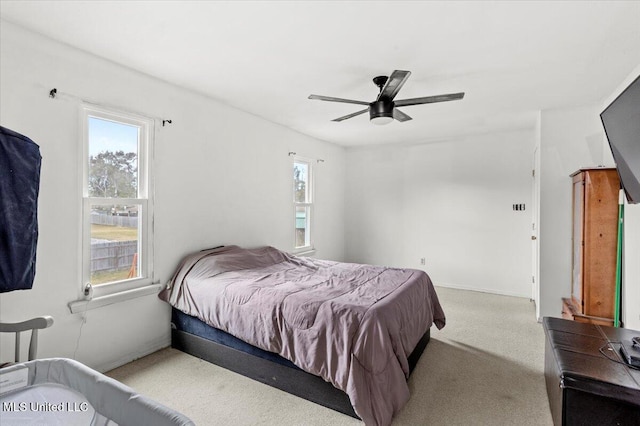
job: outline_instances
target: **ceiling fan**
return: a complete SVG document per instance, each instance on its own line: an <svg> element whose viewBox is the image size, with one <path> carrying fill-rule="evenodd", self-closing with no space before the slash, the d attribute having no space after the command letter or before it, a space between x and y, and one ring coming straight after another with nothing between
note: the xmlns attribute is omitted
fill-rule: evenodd
<svg viewBox="0 0 640 426"><path fill-rule="evenodd" d="M399 107L449 101L462 99L465 92L400 100L394 101L395 97L410 75L411 71L395 70L390 77L384 76L378 76L373 79L374 84L379 87L380 91L375 101L369 102L310 94L309 99L355 104L362 105L367 105L367 108L332 120L338 122L360 115L368 111L372 122L376 124L385 124L390 123L394 119L403 122L413 119L409 116L396 108Z"/></svg>

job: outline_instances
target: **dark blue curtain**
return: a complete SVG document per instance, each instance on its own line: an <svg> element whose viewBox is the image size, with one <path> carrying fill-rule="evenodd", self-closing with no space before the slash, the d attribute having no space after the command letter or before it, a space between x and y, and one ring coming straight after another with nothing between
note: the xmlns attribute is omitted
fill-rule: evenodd
<svg viewBox="0 0 640 426"><path fill-rule="evenodd" d="M31 289L34 281L36 261L36 248L38 236L37 209L37 202L39 191L41 160L39 146L27 137L0 126L0 293L23 289Z"/></svg>

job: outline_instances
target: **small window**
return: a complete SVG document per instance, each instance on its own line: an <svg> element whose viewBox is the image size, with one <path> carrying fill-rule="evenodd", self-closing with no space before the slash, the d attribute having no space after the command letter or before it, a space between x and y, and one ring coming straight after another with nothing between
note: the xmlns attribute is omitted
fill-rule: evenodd
<svg viewBox="0 0 640 426"><path fill-rule="evenodd" d="M150 169L148 160L150 156L152 121L146 118L90 107L83 107L83 287L90 283L96 296L134 288L150 283L152 271L152 236L149 225L152 220L152 203L150 197Z"/></svg>
<svg viewBox="0 0 640 426"><path fill-rule="evenodd" d="M295 237L294 250L299 252L313 249L312 238L313 193L312 188L312 162L296 158L293 165L294 203L295 233Z"/></svg>

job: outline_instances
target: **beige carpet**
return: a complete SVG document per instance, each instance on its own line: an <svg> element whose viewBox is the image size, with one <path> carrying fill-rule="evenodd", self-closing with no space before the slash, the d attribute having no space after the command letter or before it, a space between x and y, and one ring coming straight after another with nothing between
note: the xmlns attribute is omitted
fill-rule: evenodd
<svg viewBox="0 0 640 426"><path fill-rule="evenodd" d="M437 291L447 317L447 325L442 331L432 327L432 338L409 381L412 398L394 420L393 425L552 425L546 393L543 371L544 361L544 334L541 325L536 322L533 303L526 299L437 287ZM254 381L173 349L168 348L106 373L146 395L189 416L198 425L362 425L360 421Z"/></svg>

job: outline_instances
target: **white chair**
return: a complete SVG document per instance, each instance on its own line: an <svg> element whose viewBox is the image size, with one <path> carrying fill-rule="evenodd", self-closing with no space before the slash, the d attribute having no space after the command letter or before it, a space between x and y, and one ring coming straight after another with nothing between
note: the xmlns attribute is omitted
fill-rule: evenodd
<svg viewBox="0 0 640 426"><path fill-rule="evenodd" d="M38 342L38 330L47 328L53 325L54 319L50 316L41 316L17 323L0 323L0 333L15 333L15 357L14 362L19 362L20 354L20 336L22 332L31 330L31 335L28 353L28 360L30 361L36 358Z"/></svg>

